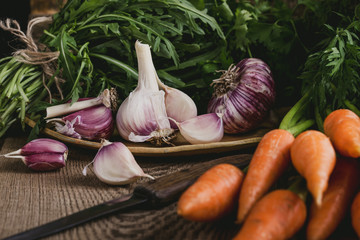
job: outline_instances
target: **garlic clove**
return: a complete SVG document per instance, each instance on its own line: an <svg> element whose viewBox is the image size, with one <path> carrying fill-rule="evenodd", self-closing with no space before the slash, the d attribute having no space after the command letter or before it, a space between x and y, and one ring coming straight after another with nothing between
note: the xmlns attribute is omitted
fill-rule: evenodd
<svg viewBox="0 0 360 240"><path fill-rule="evenodd" d="M11 158L19 158L31 169L38 171L49 171L58 169L64 167L67 159L68 153L68 149L65 144L55 140L47 138L40 138L31 141L25 145L20 149L4 155L4 157Z"/></svg>
<svg viewBox="0 0 360 240"><path fill-rule="evenodd" d="M199 144L215 142L221 141L223 137L224 133L223 123L222 118L222 114L218 113L210 113L206 114L200 115L180 123L175 121L178 126L179 130L181 134L189 143L194 144Z"/></svg>
<svg viewBox="0 0 360 240"><path fill-rule="evenodd" d="M127 147L123 143L119 142L110 142L103 139L102 146L98 151L93 161L93 169L95 174L99 180L105 183L112 185L122 185L130 183L134 181L140 177L146 177L154 179L151 175L145 174L141 168L137 163L133 155ZM83 169L83 174L86 175L88 165Z"/></svg>
<svg viewBox="0 0 360 240"><path fill-rule="evenodd" d="M38 154L28 155L24 157L24 163L30 168L37 171L48 171L55 170L61 168L65 166L66 158L67 157L63 154L57 153L42 153Z"/></svg>
<svg viewBox="0 0 360 240"><path fill-rule="evenodd" d="M165 103L167 116L177 121L178 122L182 122L197 116L197 108L195 102L186 94L178 89L167 86L157 78L158 85L165 93ZM177 125L171 122L171 128L177 128Z"/></svg>
<svg viewBox="0 0 360 240"><path fill-rule="evenodd" d="M29 155L43 153L57 153L64 154L68 152L68 149L66 145L56 140L48 138L39 138L31 141L26 144L20 149L17 151L20 151L20 155L24 156Z"/></svg>
<svg viewBox="0 0 360 240"><path fill-rule="evenodd" d="M197 108L193 100L187 95L181 91L177 89L173 88L167 88L165 92L165 100L166 112L168 116L169 117L179 122L182 122L197 116ZM174 124L170 126L174 128Z"/></svg>

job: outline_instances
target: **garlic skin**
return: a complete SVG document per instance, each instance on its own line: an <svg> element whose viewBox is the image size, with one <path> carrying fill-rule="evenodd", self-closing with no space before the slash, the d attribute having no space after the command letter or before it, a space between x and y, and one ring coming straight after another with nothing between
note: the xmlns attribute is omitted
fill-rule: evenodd
<svg viewBox="0 0 360 240"><path fill-rule="evenodd" d="M48 120L47 122L55 122L55 127L56 131L64 135L80 139L84 138L85 139L98 141L104 138L109 139L113 132L114 126L114 121L111 110L103 105L99 105L91 107L72 113L60 119L57 118Z"/></svg>
<svg viewBox="0 0 360 240"><path fill-rule="evenodd" d="M112 185L122 185L130 183L134 181L140 177L146 177L154 179L151 175L145 174L141 168L137 163L133 155L127 147L123 143L119 142L111 142L106 140L102 140L102 147L98 151L94 159L90 164L93 163L93 169L95 174L99 180L105 183ZM86 175L88 164L83 171L83 175Z"/></svg>
<svg viewBox="0 0 360 240"><path fill-rule="evenodd" d="M157 78L157 81L160 88L162 90L165 92L165 103L167 116L177 121L178 122L182 122L197 116L197 108L195 103L188 95L181 91L175 88L170 87L166 85ZM177 125L172 122L170 122L172 128L177 128Z"/></svg>
<svg viewBox="0 0 360 240"><path fill-rule="evenodd" d="M179 130L181 134L189 143L194 144L201 144L215 142L219 142L223 138L224 132L223 122L222 118L222 114L218 113L210 113L206 114L203 114L187 120L183 122L177 122L175 121L178 126Z"/></svg>
<svg viewBox="0 0 360 240"><path fill-rule="evenodd" d="M37 171L50 171L55 170L61 168L65 166L68 154L68 149L66 145L58 141L52 139L46 138L40 138L31 141L22 147L22 148L10 153L4 155L4 157L11 158L19 158L31 169Z"/></svg>
<svg viewBox="0 0 360 240"><path fill-rule="evenodd" d="M116 121L118 132L125 139L134 142L154 141L158 145L171 139L174 131L170 126L170 122L167 116L164 95L165 95L164 91L160 90L157 81L158 76L152 61L151 53L149 45L140 43L139 41L136 41L135 46L138 62L138 70L139 74L138 79L138 84L134 91L124 100L120 106L116 116Z"/></svg>
<svg viewBox="0 0 360 240"><path fill-rule="evenodd" d="M48 119L64 115L75 112L94 106L101 105L101 104L108 108L113 110L117 109L117 93L115 89L111 87L110 91L109 89L105 89L99 96L95 98L91 98L81 99L78 101L73 103L69 102L68 103L60 104L52 106L46 108L46 115L45 119Z"/></svg>

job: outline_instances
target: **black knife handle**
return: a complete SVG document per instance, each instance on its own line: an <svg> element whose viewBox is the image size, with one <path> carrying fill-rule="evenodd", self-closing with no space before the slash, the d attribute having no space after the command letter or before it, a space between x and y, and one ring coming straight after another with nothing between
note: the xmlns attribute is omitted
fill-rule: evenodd
<svg viewBox="0 0 360 240"><path fill-rule="evenodd" d="M202 174L207 170L216 165L222 163L227 163L232 164L240 168L246 166L250 162L252 154L240 154L227 157L224 157L210 161L199 164L197 166L187 169L182 170L178 172L158 178L157 179L135 187L134 191L134 195L140 195L145 196L149 199L148 204L152 207L160 207L168 204L177 200L184 191Z"/></svg>

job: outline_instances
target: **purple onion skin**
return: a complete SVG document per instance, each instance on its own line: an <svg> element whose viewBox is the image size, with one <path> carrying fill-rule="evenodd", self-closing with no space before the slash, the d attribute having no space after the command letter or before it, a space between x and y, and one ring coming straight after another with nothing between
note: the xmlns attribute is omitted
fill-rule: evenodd
<svg viewBox="0 0 360 240"><path fill-rule="evenodd" d="M223 116L224 128L225 133L234 134L247 132L255 128L264 120L275 101L275 85L271 71L268 65L260 59L252 58L247 58L240 61L236 66L239 69L233 82L234 86L224 94L216 94L216 88L214 94L210 100L208 106L208 112L221 112L222 106L226 108Z"/></svg>

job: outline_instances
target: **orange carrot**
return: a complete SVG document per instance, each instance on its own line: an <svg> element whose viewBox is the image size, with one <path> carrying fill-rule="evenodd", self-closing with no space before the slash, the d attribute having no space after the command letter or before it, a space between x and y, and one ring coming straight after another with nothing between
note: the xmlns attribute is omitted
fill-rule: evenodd
<svg viewBox="0 0 360 240"><path fill-rule="evenodd" d="M241 188L240 192L237 216L237 222L241 224L252 207L269 189L274 183L284 172L290 163L290 148L295 138L290 132L282 129L274 129L263 136L256 149L250 163Z"/></svg>
<svg viewBox="0 0 360 240"><path fill-rule="evenodd" d="M356 158L360 157L360 118L355 113L350 110L346 109L339 109L332 112L325 118L324 123L324 131L326 135L330 138L335 148L341 155L349 157Z"/></svg>
<svg viewBox="0 0 360 240"><path fill-rule="evenodd" d="M306 206L302 199L296 194L288 190L276 190L267 194L256 203L247 216L242 227L239 232L235 237L234 240L249 240L253 239L260 240L285 239L289 239L299 231L304 224L306 217Z"/></svg>
<svg viewBox="0 0 360 240"><path fill-rule="evenodd" d="M198 178L196 182L187 189L181 196L178 203L177 213L186 219L194 221L213 221L219 219L233 211L236 205L240 188L244 175L242 171L233 165L223 163L225 164L219 164L206 171L205 173Z"/></svg>
<svg viewBox="0 0 360 240"><path fill-rule="evenodd" d="M351 208L351 217L352 225L358 237L360 238L360 192L358 192L355 197L352 203Z"/></svg>
<svg viewBox="0 0 360 240"><path fill-rule="evenodd" d="M303 132L296 137L294 142L291 147L291 159L295 168L306 180L308 190L312 195L317 205L321 205L323 194L327 188L329 179L336 162L336 153L328 137L319 131L315 130L308 130Z"/></svg>
<svg viewBox="0 0 360 240"><path fill-rule="evenodd" d="M329 185L325 192L321 206L311 203L309 221L307 227L307 240L316 240L327 239L336 229L345 216L353 199L359 188L360 180L360 169L359 163L356 159L341 157L337 159L337 162L335 168L330 178Z"/></svg>

